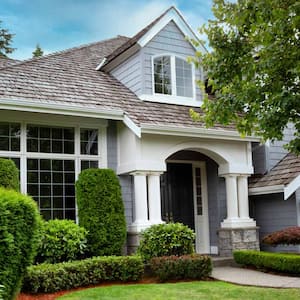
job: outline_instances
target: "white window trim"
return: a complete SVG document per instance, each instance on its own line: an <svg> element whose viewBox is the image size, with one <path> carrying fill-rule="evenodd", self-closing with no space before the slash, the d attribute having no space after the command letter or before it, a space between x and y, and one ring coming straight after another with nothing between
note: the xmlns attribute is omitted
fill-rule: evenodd
<svg viewBox="0 0 300 300"><path fill-rule="evenodd" d="M192 64L190 64L192 68L192 89L193 95L190 97L177 96L176 72L176 57L186 61L187 57L168 52L155 55L151 57L151 68L152 90L152 94L143 94L138 97L142 100L156 102L160 102L164 103L191 106L198 106L201 104L201 100L196 100L196 87L195 66ZM159 58L157 57L170 56L171 78L171 86L172 94L170 95L158 93L155 93L154 69L154 59Z"/></svg>

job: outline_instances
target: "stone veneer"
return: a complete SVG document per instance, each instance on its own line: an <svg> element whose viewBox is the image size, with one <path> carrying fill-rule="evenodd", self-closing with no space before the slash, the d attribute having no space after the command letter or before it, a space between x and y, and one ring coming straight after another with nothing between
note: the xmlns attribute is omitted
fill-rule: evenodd
<svg viewBox="0 0 300 300"><path fill-rule="evenodd" d="M253 227L249 228L222 228L218 230L219 242L219 256L232 256L233 250L259 250L259 227Z"/></svg>

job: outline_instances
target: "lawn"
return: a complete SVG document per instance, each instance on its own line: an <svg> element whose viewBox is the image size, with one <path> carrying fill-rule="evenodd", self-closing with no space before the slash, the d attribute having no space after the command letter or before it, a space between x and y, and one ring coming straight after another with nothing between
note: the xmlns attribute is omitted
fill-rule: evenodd
<svg viewBox="0 0 300 300"><path fill-rule="evenodd" d="M167 283L165 284L147 284L125 285L117 285L104 287L92 288L68 294L56 299L67 300L81 300L94 299L109 300L113 299L124 300L184 300L186 299L191 300L196 299L219 300L230 299L257 300L261 299L266 300L270 299L283 300L290 299L288 300L300 299L300 289L277 289L239 286L223 282L215 281L211 282L200 281L198 282Z"/></svg>

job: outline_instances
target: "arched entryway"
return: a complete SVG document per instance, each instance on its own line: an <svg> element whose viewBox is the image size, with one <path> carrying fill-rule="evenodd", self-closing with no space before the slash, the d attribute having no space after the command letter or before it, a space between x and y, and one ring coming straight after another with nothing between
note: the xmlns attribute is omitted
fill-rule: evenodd
<svg viewBox="0 0 300 300"><path fill-rule="evenodd" d="M217 231L220 223L226 214L226 200L224 191L225 187L225 183L223 178L218 177L218 164L202 153L195 151L186 150L177 152L168 157L166 161L167 171L161 175L161 197L162 219L167 222L171 221L180 222L195 230L196 234L196 251L199 253L212 253L216 249L218 244Z"/></svg>

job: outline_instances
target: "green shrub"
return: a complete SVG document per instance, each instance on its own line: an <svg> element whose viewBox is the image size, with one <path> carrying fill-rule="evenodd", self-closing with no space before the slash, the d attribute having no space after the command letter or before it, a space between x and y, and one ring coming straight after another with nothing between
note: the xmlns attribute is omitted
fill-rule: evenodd
<svg viewBox="0 0 300 300"><path fill-rule="evenodd" d="M295 254L281 253L275 253L258 251L250 250L236 250L233 254L235 261L239 264L253 266L260 269L266 269L289 273L294 274L300 274L300 255Z"/></svg>
<svg viewBox="0 0 300 300"><path fill-rule="evenodd" d="M24 273L26 272L26 267L32 264L38 243L38 230L40 223L40 216L37 209L36 203L29 197L12 190L0 188L0 283L4 286L3 297L5 300L14 298L19 291Z"/></svg>
<svg viewBox="0 0 300 300"><path fill-rule="evenodd" d="M169 223L167 224L163 224L153 225L147 229L143 231L139 247L138 248L138 253L146 262L154 257L169 256L174 255L179 256L187 254L192 254L194 251L194 246L195 234L192 229L187 226L180 223Z"/></svg>
<svg viewBox="0 0 300 300"><path fill-rule="evenodd" d="M87 231L83 228L76 224L71 220L57 220L53 220L47 221L42 222L41 230L41 237L37 254L35 261L37 263L55 263L68 261L82 258L86 249L87 240L86 239Z"/></svg>
<svg viewBox="0 0 300 300"><path fill-rule="evenodd" d="M31 293L44 293L70 289L78 287L98 284L105 281L135 281L141 279L143 274L144 268L141 258L134 256L123 256L117 257L113 256L111 257L94 257L83 260L56 264L42 264L34 266L30 266L27 270L27 274L24 281L22 290Z"/></svg>
<svg viewBox="0 0 300 300"><path fill-rule="evenodd" d="M8 159L0 158L0 186L1 186L8 189L12 189L18 191L19 191L19 172L15 164L12 160Z"/></svg>
<svg viewBox="0 0 300 300"><path fill-rule="evenodd" d="M288 245L299 245L300 243L300 228L299 226L295 226L293 227L289 227L272 233L264 237L262 241L265 245L266 244L273 246L276 246L281 244Z"/></svg>
<svg viewBox="0 0 300 300"><path fill-rule="evenodd" d="M126 238L126 224L124 212L124 206L121 195L121 190L118 178L112 169L88 169L81 172L76 183L76 194L78 210L79 224L88 230L87 238L89 251L91 256L112 255L120 255Z"/></svg>
<svg viewBox="0 0 300 300"><path fill-rule="evenodd" d="M212 268L212 263L210 257L205 255L195 254L191 255L177 256L173 256L155 257L150 260L150 268L154 275L158 277L161 282L174 279L202 279L207 277L211 274Z"/></svg>

